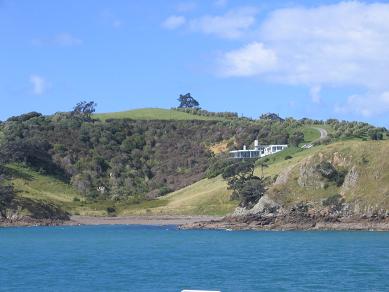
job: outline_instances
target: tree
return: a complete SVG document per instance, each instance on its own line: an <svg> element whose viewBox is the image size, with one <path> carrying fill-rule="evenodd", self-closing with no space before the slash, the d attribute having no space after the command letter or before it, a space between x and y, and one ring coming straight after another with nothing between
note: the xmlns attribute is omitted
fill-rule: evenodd
<svg viewBox="0 0 389 292"><path fill-rule="evenodd" d="M242 206L250 207L254 206L265 193L266 191L265 184L263 178L259 178L254 176L254 177L249 178L244 184L242 188L239 192L239 196L241 203Z"/></svg>
<svg viewBox="0 0 389 292"><path fill-rule="evenodd" d="M294 132L296 133L293 133L289 139L289 143L290 145L298 147L298 145L304 141L304 134L302 132L298 131Z"/></svg>
<svg viewBox="0 0 389 292"><path fill-rule="evenodd" d="M240 204L242 207L246 207L250 208L255 205L258 201L264 194L266 190L265 185L264 178L262 177L254 176L254 163L251 161L241 161L226 167L222 177L227 180L229 190L233 190L232 197L240 200Z"/></svg>
<svg viewBox="0 0 389 292"><path fill-rule="evenodd" d="M179 108L197 108L199 107L199 103L196 99L192 97L190 93L187 93L187 94L179 96L178 100L180 103Z"/></svg>
<svg viewBox="0 0 389 292"><path fill-rule="evenodd" d="M225 168L223 173L222 175L224 179L227 179L235 177L240 177L242 178L249 177L253 176L254 169L254 165L253 161L247 160L242 160L244 161L239 161L230 165Z"/></svg>
<svg viewBox="0 0 389 292"><path fill-rule="evenodd" d="M368 134L372 140L382 140L383 138L383 133L378 131L377 129L371 129L368 133Z"/></svg>
<svg viewBox="0 0 389 292"><path fill-rule="evenodd" d="M95 112L95 109L97 105L94 101L86 102L87 101L83 101L78 103L77 103L72 112L71 111L72 116L81 117L84 119L82 120L89 120L91 119L91 115Z"/></svg>
<svg viewBox="0 0 389 292"><path fill-rule="evenodd" d="M13 187L4 183L3 169L0 164L0 219L6 217L6 210L9 206L14 198L14 192Z"/></svg>
<svg viewBox="0 0 389 292"><path fill-rule="evenodd" d="M269 166L265 161L261 161L260 160L259 165L261 168L261 174L262 174L261 178L264 178L264 168L270 167Z"/></svg>
<svg viewBox="0 0 389 292"><path fill-rule="evenodd" d="M260 116L261 121L262 120L268 120L275 121L284 122L284 119L279 116L278 114L274 113L265 113Z"/></svg>

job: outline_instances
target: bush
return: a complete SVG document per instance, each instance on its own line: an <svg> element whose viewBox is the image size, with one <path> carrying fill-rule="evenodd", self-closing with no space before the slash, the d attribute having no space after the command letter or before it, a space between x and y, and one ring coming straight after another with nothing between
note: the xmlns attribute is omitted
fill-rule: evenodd
<svg viewBox="0 0 389 292"><path fill-rule="evenodd" d="M329 207L334 210L341 210L341 209L343 205L344 201L343 197L339 194L335 194L327 198L322 201L322 205L326 207Z"/></svg>
<svg viewBox="0 0 389 292"><path fill-rule="evenodd" d="M242 207L248 207L250 208L254 206L264 194L266 190L265 189L264 183L262 179L254 177L254 178L249 179L243 184L242 188L238 192Z"/></svg>
<svg viewBox="0 0 389 292"><path fill-rule="evenodd" d="M223 156L219 156L211 159L208 167L205 174L205 177L209 179L213 178L219 175L224 173L225 169L235 162L234 161L233 159L228 159L227 157Z"/></svg>
<svg viewBox="0 0 389 292"><path fill-rule="evenodd" d="M169 188L165 186L164 186L160 188L158 194L158 196L163 196L173 191Z"/></svg>
<svg viewBox="0 0 389 292"><path fill-rule="evenodd" d="M345 170L339 170L341 171L336 170L334 166L329 162L328 161L324 161L317 165L316 168L321 175L331 181L335 182L338 187L339 187L343 184L347 171Z"/></svg>
<svg viewBox="0 0 389 292"><path fill-rule="evenodd" d="M288 160L293 158L293 157L289 155L288 155L283 159Z"/></svg>

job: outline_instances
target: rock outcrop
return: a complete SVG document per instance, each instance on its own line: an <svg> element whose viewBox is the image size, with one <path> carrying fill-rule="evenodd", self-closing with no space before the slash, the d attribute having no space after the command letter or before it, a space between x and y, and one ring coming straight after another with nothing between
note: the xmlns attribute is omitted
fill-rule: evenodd
<svg viewBox="0 0 389 292"><path fill-rule="evenodd" d="M19 226L42 225L58 225L70 220L69 214L60 208L52 204L47 203L24 198L15 197L15 198L8 202L7 205L1 205L0 216L0 226Z"/></svg>
<svg viewBox="0 0 389 292"><path fill-rule="evenodd" d="M250 209L238 207L232 215L226 217L222 220L211 222L202 222L188 226L183 228L252 229L278 230L301 229L368 230L389 230L389 196L384 193L389 194L388 181L388 165L383 161L375 160L371 164L366 157L366 151L353 152L347 148L342 151L335 151L319 152L303 159L283 169L278 175L274 183L270 185L266 194ZM377 149L384 151L378 144ZM369 158L376 159L374 155Z"/></svg>

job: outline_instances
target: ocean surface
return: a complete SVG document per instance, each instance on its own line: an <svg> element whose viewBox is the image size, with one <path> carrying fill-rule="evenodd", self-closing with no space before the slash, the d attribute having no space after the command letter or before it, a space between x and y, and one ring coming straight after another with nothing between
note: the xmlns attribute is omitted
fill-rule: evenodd
<svg viewBox="0 0 389 292"><path fill-rule="evenodd" d="M215 231L181 231L172 226L159 227L145 226L71 226L61 227L0 228L0 291L134 291L173 292L185 289L198 289L219 290L223 292L254 291L389 291L389 232L289 232Z"/></svg>

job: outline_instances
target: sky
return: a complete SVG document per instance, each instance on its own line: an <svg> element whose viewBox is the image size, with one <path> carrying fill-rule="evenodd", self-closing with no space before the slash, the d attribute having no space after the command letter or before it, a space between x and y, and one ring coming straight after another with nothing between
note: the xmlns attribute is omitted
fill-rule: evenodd
<svg viewBox="0 0 389 292"><path fill-rule="evenodd" d="M0 0L0 120L27 112L36 111L46 114L71 110L76 103L83 100L93 100L98 104L96 112L109 112L148 107L170 108L178 105L177 96L190 92L200 103L201 107L210 111L230 111L254 118L266 112L275 112L284 117L325 119L332 118L363 121L389 128L389 1L349 1L227 0L146 0L142 1L62 0Z"/></svg>

